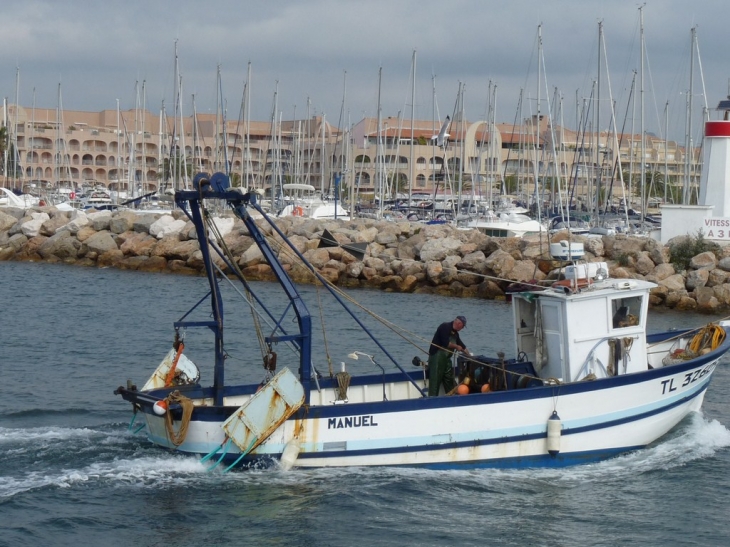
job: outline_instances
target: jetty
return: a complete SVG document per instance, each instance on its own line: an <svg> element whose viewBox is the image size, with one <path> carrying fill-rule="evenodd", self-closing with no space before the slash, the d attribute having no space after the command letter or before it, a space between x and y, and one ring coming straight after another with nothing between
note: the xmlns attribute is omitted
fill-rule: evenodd
<svg viewBox="0 0 730 547"><path fill-rule="evenodd" d="M407 221L397 222L368 219L330 220L289 217L276 219L276 225L329 282L345 288L366 288L394 292L411 292L491 299L507 299L510 287L515 283L544 285L560 279L562 264L550 257L549 244L565 240L583 243L587 262L606 262L611 278L648 280L658 285L651 290L650 305L712 313L730 309L730 249L704 239L701 233L676 237L664 244L650 238L624 235L580 236L564 232L514 238L492 238L475 229L465 230L445 224L432 225ZM133 211L62 211L53 207L13 208L0 208L0 261L32 261L155 272L202 275L203 261L194 228L181 211L164 214ZM273 274L241 220L225 216L215 219L218 235L232 252L239 267L248 280L272 280ZM281 258L296 283L315 283L310 271L299 267L293 256ZM338 246L321 246L324 231L337 241ZM364 256L346 250L348 246L364 250Z"/></svg>

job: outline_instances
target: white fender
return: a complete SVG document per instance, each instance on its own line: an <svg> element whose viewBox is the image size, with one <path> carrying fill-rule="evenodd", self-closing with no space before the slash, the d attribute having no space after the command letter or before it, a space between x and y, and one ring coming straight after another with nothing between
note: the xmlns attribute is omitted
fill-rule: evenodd
<svg viewBox="0 0 730 547"><path fill-rule="evenodd" d="M547 451L552 456L556 456L560 451L562 423L556 411L553 412L547 423Z"/></svg>
<svg viewBox="0 0 730 547"><path fill-rule="evenodd" d="M287 471L291 469L295 464L301 449L299 442L295 439L293 439L287 443L282 453L280 461L280 466L283 470Z"/></svg>

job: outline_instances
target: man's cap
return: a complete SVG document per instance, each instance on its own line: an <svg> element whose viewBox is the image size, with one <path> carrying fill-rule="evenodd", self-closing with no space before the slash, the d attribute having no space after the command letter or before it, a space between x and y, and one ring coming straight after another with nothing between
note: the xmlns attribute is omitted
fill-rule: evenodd
<svg viewBox="0 0 730 547"><path fill-rule="evenodd" d="M458 316L455 318L460 321L463 325L465 328L467 323L467 322L466 318L462 315Z"/></svg>

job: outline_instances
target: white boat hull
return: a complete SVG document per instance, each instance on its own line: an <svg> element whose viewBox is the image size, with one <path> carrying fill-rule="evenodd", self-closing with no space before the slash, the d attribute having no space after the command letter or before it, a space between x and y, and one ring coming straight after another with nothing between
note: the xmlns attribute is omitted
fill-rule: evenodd
<svg viewBox="0 0 730 547"><path fill-rule="evenodd" d="M599 460L646 446L666 434L689 413L699 409L717 362L717 358L692 366L680 365L607 379L564 385L460 396L310 406L304 417L297 414L283 424L245 460L249 463L262 458L277 460L297 431L300 453L295 464L299 467L382 466L421 466L437 468L478 467L562 466ZM209 421L203 408L197 408L190 423L187 438L177 451L201 455L214 451L226 442L220 421ZM175 449L168 441L163 418L146 412L149 441L164 447ZM562 422L559 454L552 456L547 451L547 422L555 409ZM408 387L394 383L386 387L392 393ZM224 458L230 460L240 454L234 446ZM382 386L370 384L369 388L372 393L381 393ZM323 394L335 400L334 392Z"/></svg>

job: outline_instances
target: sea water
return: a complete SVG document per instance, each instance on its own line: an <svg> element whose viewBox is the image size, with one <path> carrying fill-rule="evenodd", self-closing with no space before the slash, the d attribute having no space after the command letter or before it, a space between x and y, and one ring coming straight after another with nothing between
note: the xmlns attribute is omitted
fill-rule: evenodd
<svg viewBox="0 0 730 547"><path fill-rule="evenodd" d="M730 545L730 402L726 396L730 375L727 359L718 365L701 414L691 414L675 430L649 448L600 463L564 469L441 471L383 468L358 468L284 471L274 468L211 474L196 458L162 451L128 429L132 408L112 391L128 379L142 384L173 343L172 324L206 293L203 278L28 263L0 263L0 546L35 545L164 545L187 546L247 545L326 546L365 545ZM420 350L404 342L404 336L426 346L439 323L464 314L469 322L461 336L473 354L513 353L510 306L502 302L351 290L377 316L404 328L403 337L381 327L379 336L394 348L391 356L407 365ZM315 324L333 332L315 341L320 352L325 351L337 372L342 361L353 372L378 372L370 359L348 360L351 351L367 351L386 371L394 368L387 355L325 304L322 315L315 307L321 296L313 287L303 287ZM226 372L245 381L259 382L263 375L248 308L228 308L234 324L226 333L230 355ZM649 318L652 329L702 325L715 317L654 310ZM200 364L209 358L197 345L206 335L189 333L185 349ZM255 284L257 288L284 308L274 284ZM327 360L320 354L317 367L327 374ZM286 348L281 347L280 363L290 359Z"/></svg>

